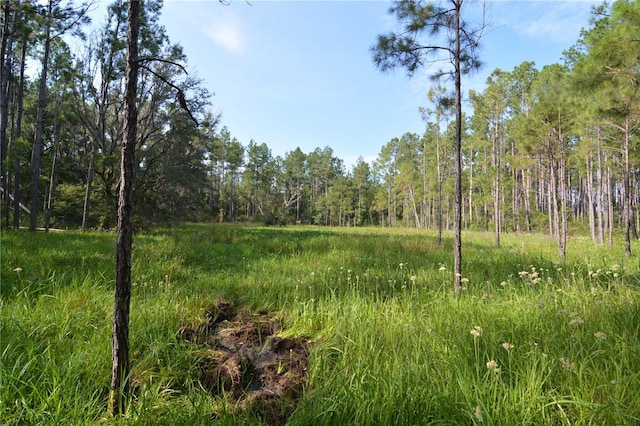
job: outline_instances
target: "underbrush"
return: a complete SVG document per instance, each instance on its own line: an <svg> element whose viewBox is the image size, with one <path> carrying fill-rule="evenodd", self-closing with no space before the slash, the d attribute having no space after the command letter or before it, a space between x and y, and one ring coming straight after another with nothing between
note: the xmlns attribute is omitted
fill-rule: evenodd
<svg viewBox="0 0 640 426"><path fill-rule="evenodd" d="M244 410L225 393L213 393L202 384L197 360L200 349L178 337L181 327L205 325L209 308L222 300L244 310L271 312L282 320L282 338L301 337L309 341L308 382L288 424L592 424L632 424L640 422L640 274L636 258L626 259L622 243L611 248L597 246L579 236L570 240L567 259L559 261L553 239L533 234L503 235L501 248L492 247L493 234L470 232L463 234L463 294L452 295L452 239L447 233L441 247L434 233L404 230L193 225L136 236L134 243L131 316L132 399L124 416L116 420L105 415L111 370L111 319L113 304L113 233L49 233L5 232L2 236L0 343L0 414L3 424L260 424L260 417Z"/></svg>

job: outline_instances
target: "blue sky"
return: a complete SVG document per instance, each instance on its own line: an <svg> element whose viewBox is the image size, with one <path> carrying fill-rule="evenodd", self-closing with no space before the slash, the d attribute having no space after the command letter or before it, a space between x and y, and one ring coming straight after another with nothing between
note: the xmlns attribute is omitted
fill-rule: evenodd
<svg viewBox="0 0 640 426"><path fill-rule="evenodd" d="M251 139L269 145L274 155L283 155L299 146L305 153L327 146L350 168L360 156L370 163L390 139L408 132L423 133L425 125L417 108L429 105L426 96L432 84L425 71L409 79L402 69L389 73L382 73L373 65L369 49L378 35L398 28L394 18L387 14L389 1L252 1L234 0L227 7L214 0L194 1L166 0L161 20L172 42L181 44L189 58L189 71L203 79L207 88L216 95L212 98L215 109L222 113L222 122L245 147ZM591 7L600 3L592 1L488 1L487 6L491 27L482 41L482 56L485 66L477 73L463 80L463 90L482 90L487 76L496 68L510 71L525 60L533 60L538 68L561 61L562 52L576 42L581 28L588 26Z"/></svg>

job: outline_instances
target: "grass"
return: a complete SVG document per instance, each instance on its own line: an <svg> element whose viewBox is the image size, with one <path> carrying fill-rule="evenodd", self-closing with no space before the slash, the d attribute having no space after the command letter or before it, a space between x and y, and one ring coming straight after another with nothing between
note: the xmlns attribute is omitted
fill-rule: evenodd
<svg viewBox="0 0 640 426"><path fill-rule="evenodd" d="M459 298L452 295L452 248L449 234L440 248L433 233L406 230L192 225L136 236L134 244L131 332L132 382L138 390L124 418L114 419L105 415L110 373L114 235L109 233L50 233L4 232L1 245L0 386L0 418L4 424L260 424L259 420L239 412L223 397L211 395L198 383L197 350L176 337L180 326L204 323L207 308L223 299L243 308L276 312L285 320L287 335L308 337L313 341L309 365L309 384L289 424L496 424L501 425L638 424L640 418L640 273L637 257L626 259L623 246L600 247L579 236L570 240L567 259L559 262L553 239L536 235L503 235L501 248L493 247L491 234L468 232L463 237L465 290Z"/></svg>

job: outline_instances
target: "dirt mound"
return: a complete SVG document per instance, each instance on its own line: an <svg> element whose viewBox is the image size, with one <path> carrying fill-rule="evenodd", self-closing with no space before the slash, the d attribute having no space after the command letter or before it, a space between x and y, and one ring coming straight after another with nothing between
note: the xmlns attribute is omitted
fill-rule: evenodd
<svg viewBox="0 0 640 426"><path fill-rule="evenodd" d="M179 331L179 336L183 339L200 345L205 349L199 363L201 384L212 393L223 393L236 402L239 409L254 414L270 425L283 424L293 412L307 380L307 340L300 338L282 338L276 335L281 329L281 323L277 318L264 312L254 313L243 311L237 312L230 304L222 302L214 306L207 312L208 322L197 328L184 326Z"/></svg>

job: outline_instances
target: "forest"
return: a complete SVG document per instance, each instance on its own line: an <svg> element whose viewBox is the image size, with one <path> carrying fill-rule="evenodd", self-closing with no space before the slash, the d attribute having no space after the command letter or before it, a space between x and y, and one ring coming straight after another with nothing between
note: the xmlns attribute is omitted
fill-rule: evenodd
<svg viewBox="0 0 640 426"><path fill-rule="evenodd" d="M135 219L137 228L174 222L206 221L337 226L380 226L451 230L454 197L453 134L454 114L448 89L438 84L432 88L421 112L425 122L424 134L406 133L386 142L371 164L361 159L348 169L328 145L307 153L296 147L277 157L265 143L237 140L214 107L206 82L185 73L189 61L179 44L172 42L159 21L163 2L150 0L141 11L138 138L136 146ZM534 62L524 62L512 70L492 70L483 91L465 93L469 108L464 117L462 143L462 223L463 229L492 231L499 246L501 232L545 232L556 237L562 255L570 230L588 231L594 243L611 245L617 229L627 241L638 236L640 218L637 213L640 159L635 152L640 114L637 47L640 34L640 4L621 0L594 8L589 26L558 63L538 69ZM2 152L2 227L109 229L115 228L119 177L119 147L123 134L126 4L117 1L108 6L108 16L88 34L88 5L59 0L44 2L8 0L2 6L2 65L0 107L0 133Z"/></svg>

